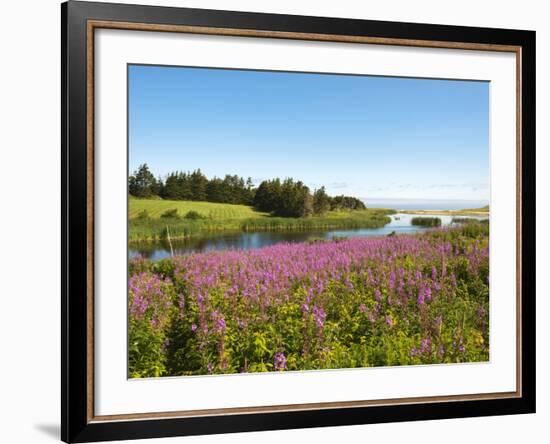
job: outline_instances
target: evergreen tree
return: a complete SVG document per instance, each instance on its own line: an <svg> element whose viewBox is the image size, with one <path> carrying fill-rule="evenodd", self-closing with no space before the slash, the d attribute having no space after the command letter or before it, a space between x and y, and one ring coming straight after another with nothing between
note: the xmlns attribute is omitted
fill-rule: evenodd
<svg viewBox="0 0 550 444"><path fill-rule="evenodd" d="M331 199L331 209L336 210L363 210L367 208L362 201L354 197L339 195L341 196L336 196Z"/></svg>
<svg viewBox="0 0 550 444"><path fill-rule="evenodd" d="M326 194L325 187L323 186L315 191L313 195L313 212L316 214L323 214L329 211L331 207L331 198Z"/></svg>
<svg viewBox="0 0 550 444"><path fill-rule="evenodd" d="M190 184L191 190L191 200L200 201L205 201L207 196L206 189L208 180L202 173L200 169L196 169L189 177Z"/></svg>
<svg viewBox="0 0 550 444"><path fill-rule="evenodd" d="M277 208L275 211L275 215L285 217L304 217L312 214L312 202L309 188L300 181L296 182L292 179L288 177L281 186L281 192Z"/></svg>
<svg viewBox="0 0 550 444"><path fill-rule="evenodd" d="M253 202L254 205L258 210L278 214L281 200L281 183L278 178L270 181L262 181L256 191Z"/></svg>
<svg viewBox="0 0 550 444"><path fill-rule="evenodd" d="M136 197L141 197L143 198L150 197L158 191L158 186L157 181L154 176L150 171L147 164L141 164L138 168L129 178L128 186L130 194Z"/></svg>

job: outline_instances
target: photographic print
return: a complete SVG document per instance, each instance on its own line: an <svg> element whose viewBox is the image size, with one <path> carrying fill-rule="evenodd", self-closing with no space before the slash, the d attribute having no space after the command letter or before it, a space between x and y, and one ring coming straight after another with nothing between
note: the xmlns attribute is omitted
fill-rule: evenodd
<svg viewBox="0 0 550 444"><path fill-rule="evenodd" d="M489 361L489 214L490 210L489 107L489 82L481 81L388 77L331 73L289 72L129 64L128 73L128 378L341 369L389 366L438 365Z"/></svg>
<svg viewBox="0 0 550 444"><path fill-rule="evenodd" d="M444 25L71 1L61 5L61 30L61 190L61 438L66 442L87 442L533 413L536 409L535 364L536 301L535 294L535 73L536 37L534 31Z"/></svg>

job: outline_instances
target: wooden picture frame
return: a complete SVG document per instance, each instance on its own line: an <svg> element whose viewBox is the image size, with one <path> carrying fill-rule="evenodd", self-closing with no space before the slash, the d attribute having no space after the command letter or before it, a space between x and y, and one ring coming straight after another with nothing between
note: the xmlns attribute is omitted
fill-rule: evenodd
<svg viewBox="0 0 550 444"><path fill-rule="evenodd" d="M535 32L525 31L313 17L69 1L61 6L62 30L62 312L62 441L80 442L329 426L527 413L535 413ZM105 28L146 32L151 31L334 42L433 48L464 49L493 52L510 52L516 55L517 193L509 198L517 201L517 290L517 359L516 364L517 390L512 392L405 398L254 407L98 416L94 414L94 44L94 31Z"/></svg>

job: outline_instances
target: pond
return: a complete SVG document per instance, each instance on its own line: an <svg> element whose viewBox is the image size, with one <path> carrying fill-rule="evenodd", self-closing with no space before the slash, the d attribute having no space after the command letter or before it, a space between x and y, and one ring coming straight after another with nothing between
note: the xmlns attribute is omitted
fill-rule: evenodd
<svg viewBox="0 0 550 444"><path fill-rule="evenodd" d="M335 237L356 237L385 236L393 232L400 234L414 233L427 230L428 228L411 225L411 220L415 215L398 213L390 216L392 221L382 228L339 229L320 231L259 232L231 232L210 234L203 237L177 241L172 241L174 255L182 255L199 252L233 249L250 249L259 248L283 242L303 242L315 239L331 239ZM165 241L150 242L129 246L129 258L140 256L153 260L159 260L171 256L170 245ZM453 216L438 216L442 221L443 226L451 225ZM482 220L488 217L474 216L467 216Z"/></svg>

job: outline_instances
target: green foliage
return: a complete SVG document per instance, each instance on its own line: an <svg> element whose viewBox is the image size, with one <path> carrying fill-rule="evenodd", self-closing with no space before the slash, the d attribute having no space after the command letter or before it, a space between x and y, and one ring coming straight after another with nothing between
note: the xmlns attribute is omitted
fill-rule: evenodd
<svg viewBox="0 0 550 444"><path fill-rule="evenodd" d="M465 224L476 223L480 223L480 221L479 220L475 218L463 217L453 217L451 221L452 224Z"/></svg>
<svg viewBox="0 0 550 444"><path fill-rule="evenodd" d="M167 200L206 201L210 202L252 205L255 191L250 177L246 180L236 175L227 175L222 179L215 177L209 180L199 169L189 172L176 171L169 174L164 181L154 178L146 165L142 165L129 179L129 192L131 196L143 198L160 197Z"/></svg>
<svg viewBox="0 0 550 444"><path fill-rule="evenodd" d="M313 214L313 199L310 193L309 188L300 181L295 181L290 178L286 178L282 183L278 178L276 179L262 182L258 188L254 200L254 206L261 211L265 211L279 217L304 217Z"/></svg>
<svg viewBox="0 0 550 444"><path fill-rule="evenodd" d="M356 198L348 196L337 196L333 198L327 195L324 187L320 188L311 194L308 187L304 185L301 181L295 181L289 178L282 182L277 177L276 179L263 181L256 191L253 203L258 210L268 212L275 216L282 217L305 217L313 214L318 215L325 215L328 211L357 210L365 210L366 208L363 202Z"/></svg>
<svg viewBox="0 0 550 444"><path fill-rule="evenodd" d="M326 193L324 186L314 192L313 197L313 210L315 214L323 215L328 212L331 208L331 199Z"/></svg>
<svg viewBox="0 0 550 444"><path fill-rule="evenodd" d="M148 211L144 209L145 210L141 210L136 217L136 219L141 220L147 220L150 218L149 213Z"/></svg>
<svg viewBox="0 0 550 444"><path fill-rule="evenodd" d="M205 219L205 217L198 212L193 210L190 210L185 214L184 219L194 220Z"/></svg>
<svg viewBox="0 0 550 444"><path fill-rule="evenodd" d="M262 181L256 191L253 203L254 207L261 211L270 213L276 210L281 200L281 184L280 179L277 179Z"/></svg>
<svg viewBox="0 0 550 444"><path fill-rule="evenodd" d="M154 175L150 171L147 164L142 164L129 178L128 186L129 188L129 192L132 196L144 198L148 198L157 195L161 192L162 184L160 180L155 179Z"/></svg>
<svg viewBox="0 0 550 444"><path fill-rule="evenodd" d="M489 231L489 225L488 221L483 221L476 224L470 223L463 227L463 231L464 235L469 236L467 237L475 238L480 236L487 235Z"/></svg>
<svg viewBox="0 0 550 444"><path fill-rule="evenodd" d="M165 336L164 332L155 330L142 323L138 323L132 320L129 325L129 359L130 377L134 378L138 377L158 377L166 374L165 357L163 351L163 345L165 340Z"/></svg>
<svg viewBox="0 0 550 444"><path fill-rule="evenodd" d="M178 218L178 211L175 207L174 209L169 209L162 213L160 217L163 218Z"/></svg>
<svg viewBox="0 0 550 444"><path fill-rule="evenodd" d="M366 212L346 213L343 215L338 214L323 216L314 216L307 218L274 217L257 219L250 219L242 222L241 227L242 231L296 231L319 230L324 230L340 228L378 228L382 227L391 221L386 215L375 212L365 211Z"/></svg>
<svg viewBox="0 0 550 444"><path fill-rule="evenodd" d="M129 279L129 311L133 314L129 317L128 336L128 353L129 373L130 377L158 377L166 374L166 350L169 344L168 332L177 315L177 296L170 281L159 279L156 275L144 272ZM135 285L131 282L139 280L135 277L137 276L146 283L139 282Z"/></svg>
<svg viewBox="0 0 550 444"><path fill-rule="evenodd" d="M412 225L428 227L437 227L441 226L441 219L437 217L414 217L410 220Z"/></svg>
<svg viewBox="0 0 550 444"><path fill-rule="evenodd" d="M289 177L282 183L281 187L280 200L273 212L274 216L287 217L305 217L310 215L313 213L312 198L308 187L300 181L295 181Z"/></svg>
<svg viewBox="0 0 550 444"><path fill-rule="evenodd" d="M207 190L208 180L199 169L191 173L175 172L169 174L166 179L160 195L163 199L182 200L193 200L202 201L207 200Z"/></svg>
<svg viewBox="0 0 550 444"><path fill-rule="evenodd" d="M173 279L174 277L174 264L171 260L167 259L163 259L158 261L151 263L150 270L151 271L162 278L166 278Z"/></svg>
<svg viewBox="0 0 550 444"><path fill-rule="evenodd" d="M334 211L335 210L365 210L366 208L364 204L361 200L354 197L341 195L331 198L331 205L330 209Z"/></svg>

